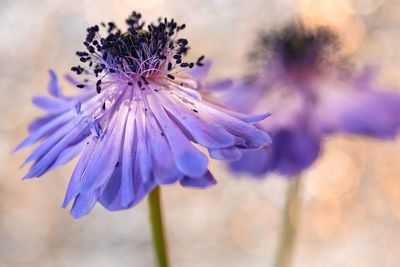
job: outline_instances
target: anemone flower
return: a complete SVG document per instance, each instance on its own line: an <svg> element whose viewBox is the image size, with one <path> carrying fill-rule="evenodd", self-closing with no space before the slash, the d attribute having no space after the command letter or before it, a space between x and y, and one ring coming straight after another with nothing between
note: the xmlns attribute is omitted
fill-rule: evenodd
<svg viewBox="0 0 400 267"><path fill-rule="evenodd" d="M289 181L282 221L282 227L274 267L288 267L291 261L297 227L299 209L300 173L315 162L320 152L322 139L327 135L337 133L356 134L385 139L393 139L397 134L400 124L400 94L382 90L374 85L373 81L375 74L371 68L363 67L356 71L347 58L341 55L339 38L330 29L323 27L307 28L300 23L294 23L270 34L263 34L260 40L260 49L251 54L252 64L257 66L258 71L238 82L226 101L233 109L249 112L268 109L273 114L266 125L262 122L257 125L271 134L273 142L270 148L244 152L240 160L231 163L232 169L239 172L248 172L259 178L269 172L276 172L287 177L296 177Z"/></svg>
<svg viewBox="0 0 400 267"><path fill-rule="evenodd" d="M252 74L236 86L228 97L227 104L240 111L251 112L268 109L273 114L267 123L260 122L259 127L269 132L273 142L272 146L264 149L245 152L239 161L230 164L235 171L249 172L255 175L261 175L271 171L286 175L296 175L311 165L318 157L324 136L335 133L356 134L385 139L391 139L395 137L400 125L400 94L383 90L374 85L373 80L375 73L371 67L362 67L358 71L346 58L341 55L339 38L327 27L307 28L300 23L294 23L270 34L263 34L260 40L260 49L251 54L252 64L258 64L258 72Z"/></svg>
<svg viewBox="0 0 400 267"><path fill-rule="evenodd" d="M16 149L39 143L24 163L34 162L24 178L38 177L81 154L73 172L62 207L66 207L72 201L71 215L76 219L89 213L97 201L110 211L130 208L136 204L158 185L172 184L178 182L184 187L203 188L213 185L217 182L208 169L208 157L193 144L197 144L207 150L211 158L222 160L240 158L240 149L256 149L271 143L268 135L251 124L269 115L249 116L228 110L202 98L201 89L208 89L203 79L209 66L204 66L204 55L194 62L188 62L184 58L189 49L187 40L176 36L185 28L184 24L179 25L172 19L161 19L146 26L139 13L134 12L126 21L128 26L126 31L120 31L113 22L89 27L84 45L87 50L76 53L83 65L74 66L71 70L76 73L78 78L67 76L67 80L79 89L79 93L73 97L62 94L55 72L50 71L49 96L38 96L33 99L33 103L48 113L35 121L29 127L30 134Z"/></svg>

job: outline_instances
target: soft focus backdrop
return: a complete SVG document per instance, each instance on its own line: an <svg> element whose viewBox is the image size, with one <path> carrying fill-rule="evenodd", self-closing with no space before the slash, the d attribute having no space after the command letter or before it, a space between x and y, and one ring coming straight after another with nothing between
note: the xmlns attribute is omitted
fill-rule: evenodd
<svg viewBox="0 0 400 267"><path fill-rule="evenodd" d="M133 209L116 213L107 212L99 205L89 216L77 221L60 207L74 163L46 174L43 178L22 182L21 178L27 170L19 168L29 151L23 151L11 156L11 151L27 133L27 123L41 113L29 103L34 94L45 94L48 80L47 70L52 67L61 75L79 60L74 55L76 50L81 49L86 27L99 22L113 20L121 25L133 9L142 12L147 22L161 16L173 17L187 25L184 35L189 38L192 49L190 56L194 59L203 54L215 60L212 78L245 74L252 65L246 63L246 54L254 48L256 34L260 30L272 28L296 16L303 18L307 23L329 25L338 31L344 42L344 52L353 55L355 63L377 64L380 71L379 84L400 90L400 27L400 0L190 0L170 0L114 1L96 0L66 1L0 0L0 257L0 266L117 267L139 266L148 267L154 266L146 200ZM400 260L400 142L387 142L343 136L328 139L321 157L313 168L305 173L303 179L301 228L293 267L340 267L399 267ZM216 266L247 267L270 266L273 261L286 185L286 181L274 175L264 180L251 180L232 176L222 163L213 163L212 167L219 185L206 191L190 190L175 186L164 187L162 191L164 201L171 258L174 267L212 267Z"/></svg>

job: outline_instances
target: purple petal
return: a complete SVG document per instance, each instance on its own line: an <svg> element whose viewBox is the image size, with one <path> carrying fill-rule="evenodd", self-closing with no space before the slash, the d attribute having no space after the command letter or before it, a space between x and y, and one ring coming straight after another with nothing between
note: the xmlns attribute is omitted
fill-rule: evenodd
<svg viewBox="0 0 400 267"><path fill-rule="evenodd" d="M157 100L149 96L148 101L151 109L157 119L160 126L167 139L173 155L175 161L178 168L183 174L192 176L199 177L203 176L206 172L208 167L208 161L207 157L193 146L185 136L179 129L177 125L174 124L163 109L159 104Z"/></svg>
<svg viewBox="0 0 400 267"><path fill-rule="evenodd" d="M294 128L280 129L273 136L274 141L270 148L259 150L244 152L241 159L237 162L233 162L231 165L234 170L249 172L253 174L261 174L270 171L276 171L285 175L294 175L299 173L311 165L318 157L320 149L320 137L308 132L307 129L292 127Z"/></svg>
<svg viewBox="0 0 400 267"><path fill-rule="evenodd" d="M298 173L310 166L318 157L320 149L320 137L316 136L304 129L282 129L273 135L274 144L272 144L273 158L271 158L271 165L279 172L283 174L293 175Z"/></svg>
<svg viewBox="0 0 400 267"><path fill-rule="evenodd" d="M231 148L215 149L209 149L209 153L211 158L219 160L226 160L231 161L240 159L240 158L242 154L240 150L234 147L229 147Z"/></svg>
<svg viewBox="0 0 400 267"><path fill-rule="evenodd" d="M147 118L148 117L146 113L143 109L145 109L139 103L138 111L136 115L136 121L135 121L138 137L138 142L137 151L138 159L134 164L139 164L139 168L142 180L146 183L152 179L152 162L150 152L149 154L148 136L146 132L146 126L145 126ZM148 133L151 134L153 133Z"/></svg>
<svg viewBox="0 0 400 267"><path fill-rule="evenodd" d="M205 120L212 122L225 128L229 132L234 135L243 139L246 140L246 145L242 148L257 148L261 146L271 144L271 139L267 133L246 122L232 116L226 114L219 109L223 109L215 106L208 103L204 104L203 102L192 99L185 99L183 95L181 98L183 99L180 103L188 106L187 108L196 110L199 116Z"/></svg>
<svg viewBox="0 0 400 267"><path fill-rule="evenodd" d="M99 198L99 202L106 208L109 210L118 210L126 208L127 207L123 207L121 199L121 174L122 176L121 170L121 166L117 166L114 170L114 172L108 182L101 194Z"/></svg>
<svg viewBox="0 0 400 267"><path fill-rule="evenodd" d="M326 131L341 131L347 133L359 134L379 138L393 138L397 135L400 124L400 95L395 93L372 90L367 89L361 90L353 90L335 92L329 93L329 98L322 96L319 105L319 113L317 113L316 120L326 122L328 126Z"/></svg>
<svg viewBox="0 0 400 267"><path fill-rule="evenodd" d="M100 194L100 188L95 191L90 193L84 194L80 194L76 197L70 212L72 216L76 219L78 219L88 214L92 210L98 199Z"/></svg>
<svg viewBox="0 0 400 267"><path fill-rule="evenodd" d="M190 75L195 79L198 81L204 81L207 77L211 68L212 64L212 61L210 60L206 60L205 62L204 60L203 66L200 66L196 65L191 69L187 72Z"/></svg>
<svg viewBox="0 0 400 267"><path fill-rule="evenodd" d="M70 121L73 117L74 116L70 113L65 113L58 116L56 117L48 123L37 129L33 132L24 140L19 144L15 150L16 151L26 147L35 143L41 139L48 135L54 131L59 127L64 124Z"/></svg>
<svg viewBox="0 0 400 267"><path fill-rule="evenodd" d="M57 76L53 70L49 70L50 77L50 81L48 85L48 92L55 97L61 97L62 95L61 89L60 88L58 82Z"/></svg>
<svg viewBox="0 0 400 267"><path fill-rule="evenodd" d="M224 126L229 132L237 136L246 140L246 144L247 148L256 148L267 145L271 143L271 139L267 133L263 131L256 128L256 127L245 122L230 116L211 108L205 108L201 110L208 115L210 119L212 119L217 123Z"/></svg>
<svg viewBox="0 0 400 267"><path fill-rule="evenodd" d="M28 127L29 132L31 133L42 127L44 125L48 123L60 115L58 114L51 114L39 118L30 123Z"/></svg>
<svg viewBox="0 0 400 267"><path fill-rule="evenodd" d="M85 171L90 160L92 159L96 144L94 141L88 143L88 145L84 150L74 170L70 180L69 183L65 197L62 206L64 208L66 208L71 201L78 195L80 187L82 183L82 179Z"/></svg>
<svg viewBox="0 0 400 267"><path fill-rule="evenodd" d="M148 132L153 133L148 135L154 167L153 170L154 179L160 184L171 184L177 181L182 178L182 175L177 168L175 164L171 150L168 144L167 140L162 131L157 124L156 119L152 116L148 116L148 123L147 121Z"/></svg>
<svg viewBox="0 0 400 267"><path fill-rule="evenodd" d="M33 104L42 109L47 111L51 113L60 113L66 111L71 108L70 107L70 103L67 102L59 98L43 96L34 96L32 100Z"/></svg>
<svg viewBox="0 0 400 267"><path fill-rule="evenodd" d="M244 121L244 122L253 123L259 122L271 116L271 114L270 112L262 113L263 114L250 115L238 112L228 109L224 108L224 107L213 104L210 104L208 105L216 109L220 112L224 114L228 115L237 119Z"/></svg>
<svg viewBox="0 0 400 267"><path fill-rule="evenodd" d="M254 150L250 150L242 151L242 155L240 159L236 161L233 161L229 163L232 170L236 172L244 172L249 173L255 176L264 174L272 170L270 157L271 158L273 154L270 147L265 148Z"/></svg>
<svg viewBox="0 0 400 267"><path fill-rule="evenodd" d="M48 170L50 170L65 164L69 162L80 154L82 150L85 146L85 142L83 141L73 145L72 145L64 149L57 158L56 160Z"/></svg>
<svg viewBox="0 0 400 267"><path fill-rule="evenodd" d="M40 158L47 153L61 140L71 142L65 145L73 144L82 141L87 135L87 131L85 134L85 127L84 123L74 122L76 121L72 121L57 130L47 138L45 139L43 143L38 146L27 158L24 163L24 165L32 160L36 160ZM68 140L64 138L73 130L79 128L81 135L78 131L74 140L70 136Z"/></svg>
<svg viewBox="0 0 400 267"><path fill-rule="evenodd" d="M118 110L113 114L108 128L104 134L103 139L99 140L93 154L93 158L89 161L81 187L81 192L90 192L107 183L113 173L115 168L119 164L118 161L123 139L127 116L129 109L126 105L121 105Z"/></svg>
<svg viewBox="0 0 400 267"><path fill-rule="evenodd" d="M353 81L353 86L357 88L364 88L370 84L374 79L376 76L378 72L378 71L377 67L373 66L367 66L357 75L356 76Z"/></svg>
<svg viewBox="0 0 400 267"><path fill-rule="evenodd" d="M134 202L136 193L134 186L134 180L136 175L139 176L139 173L134 173L135 157L137 150L137 137L135 138L135 123L136 107L134 107L129 112L125 128L125 132L122 155L121 170L121 206L125 208L130 206Z"/></svg>
<svg viewBox="0 0 400 267"><path fill-rule="evenodd" d="M221 80L214 82L208 83L204 86L205 87L200 89L203 91L209 91L211 92L222 91L230 89L233 85L234 83L232 79L223 79L225 80Z"/></svg>
<svg viewBox="0 0 400 267"><path fill-rule="evenodd" d="M207 188L216 184L217 182L213 176L208 170L202 177L191 177L185 176L182 180L181 178L180 183L183 187L192 188Z"/></svg>
<svg viewBox="0 0 400 267"><path fill-rule="evenodd" d="M92 135L101 140L103 138L104 134L102 127L100 123L99 119L97 119L93 121L90 128Z"/></svg>
<svg viewBox="0 0 400 267"><path fill-rule="evenodd" d="M148 192L154 188L155 184L150 177L143 177L144 174L149 176L146 172L142 171L143 165L140 161L142 160L139 150L138 144L139 140L139 134L135 132L134 124L136 119L136 105L131 111L128 116L125 135L124 145L124 149L121 156L122 158L121 174L112 177L108 182L115 192L117 187L120 183L120 188L113 201L108 204L103 202L103 205L110 210L116 210L125 209L137 204L140 201L146 196ZM133 144L130 149L130 156L125 155L124 153L129 152L128 145ZM120 179L120 182L116 180L114 179Z"/></svg>
<svg viewBox="0 0 400 267"><path fill-rule="evenodd" d="M69 132L59 141L52 147L47 151L48 147L47 146L43 147L43 150L36 150L32 155L33 158L38 154L46 153L36 161L32 166L29 171L24 177L24 179L28 178L37 177L43 175L54 163L65 148L78 139L78 141L81 137L82 129L78 127L76 127ZM34 153L37 152L37 154Z"/></svg>
<svg viewBox="0 0 400 267"><path fill-rule="evenodd" d="M115 211L129 208L141 201L154 186L154 184L147 188L144 184L143 179L139 178L136 179L141 181L136 186L135 192L130 196L131 200L128 204L123 202L123 195L122 191L124 190L122 181L121 172L121 167L117 168L112 176L108 182L106 187L99 198L99 202L107 209L111 211Z"/></svg>
<svg viewBox="0 0 400 267"><path fill-rule="evenodd" d="M218 148L229 147L235 144L235 139L233 135L228 132L222 127L213 123L203 120L199 117L196 117L194 111L185 109L180 106L181 105L174 104L169 101L164 99L163 103L170 115L174 120L179 125L190 135L195 142L203 146L210 148Z"/></svg>
<svg viewBox="0 0 400 267"><path fill-rule="evenodd" d="M261 100L265 98L265 95L268 91L267 85L258 86L245 80L236 81L231 90L226 91L221 97L222 103L228 108L238 112L250 113L254 111L256 106ZM256 122L247 120L230 113L227 114L240 118L245 121L250 122ZM269 111L272 106L266 106ZM226 112L226 110L223 111Z"/></svg>

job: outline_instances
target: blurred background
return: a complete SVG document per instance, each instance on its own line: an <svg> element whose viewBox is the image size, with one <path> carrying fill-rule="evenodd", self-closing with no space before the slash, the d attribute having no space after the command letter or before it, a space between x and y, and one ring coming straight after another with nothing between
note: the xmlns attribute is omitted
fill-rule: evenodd
<svg viewBox="0 0 400 267"><path fill-rule="evenodd" d="M183 35L189 39L192 49L190 56L194 59L203 54L215 61L211 78L241 75L249 71L246 56L253 48L258 31L275 27L298 15L310 24L324 24L336 29L343 40L344 51L352 56L355 64L379 65L379 84L395 90L400 87L400 27L400 0L191 0L145 0L139 1L71 0L0 0L0 267L50 266L103 267L154 266L146 200L131 210L114 213L106 212L99 204L90 215L76 221L60 206L75 162L51 172L39 179L22 182L21 178L27 170L19 168L29 151L23 151L12 155L11 151L27 134L27 124L41 112L31 105L30 100L33 95L46 93L49 67L62 74L76 64L75 51L81 49L86 27L99 22L112 20L121 25L133 9L142 12L147 22L162 16L172 17L188 26ZM300 231L293 266L298 267L340 266L344 267L371 266L399 267L400 261L400 142L387 142L357 137L337 136L327 140L323 152L317 163L302 176L302 205ZM183 189L177 185L162 189L172 264L176 267L211 267L215 266L248 267L270 266L273 262L287 181L273 175L264 180L250 180L245 177L233 177L223 164L213 162L212 169L219 182L218 186L205 191ZM67 92L74 91L64 86Z"/></svg>

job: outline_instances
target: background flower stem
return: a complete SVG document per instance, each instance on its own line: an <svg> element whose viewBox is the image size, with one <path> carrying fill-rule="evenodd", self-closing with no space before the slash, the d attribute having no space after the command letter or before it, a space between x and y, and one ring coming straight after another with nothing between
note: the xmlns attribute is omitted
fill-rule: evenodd
<svg viewBox="0 0 400 267"><path fill-rule="evenodd" d="M297 232L299 224L300 202L300 187L301 177L294 177L289 180L286 196L285 206L282 219L280 237L274 267L289 267L292 263L295 241L297 236Z"/></svg>
<svg viewBox="0 0 400 267"><path fill-rule="evenodd" d="M160 194L160 190L158 186L149 194L148 200L149 202L150 218L152 230L153 242L157 264L158 267L170 267L169 262L166 241L164 231L162 215L161 207Z"/></svg>

